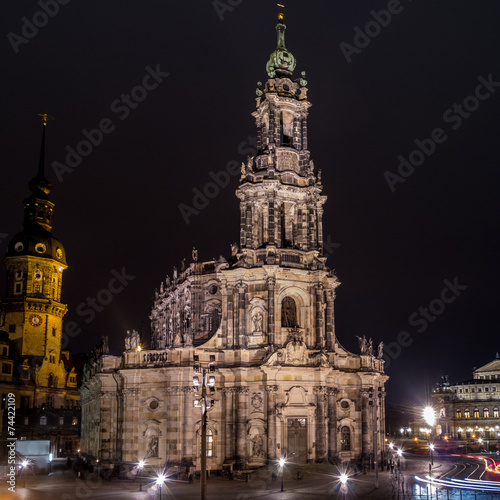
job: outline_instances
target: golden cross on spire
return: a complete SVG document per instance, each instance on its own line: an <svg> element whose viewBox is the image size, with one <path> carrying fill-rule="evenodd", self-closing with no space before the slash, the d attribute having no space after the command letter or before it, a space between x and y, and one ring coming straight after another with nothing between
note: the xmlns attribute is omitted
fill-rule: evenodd
<svg viewBox="0 0 500 500"><path fill-rule="evenodd" d="M283 21L284 17L283 8L284 10L285 6L286 5L279 3L276 5L280 8L280 12L278 13L278 17L279 21Z"/></svg>
<svg viewBox="0 0 500 500"><path fill-rule="evenodd" d="M54 117L49 115L46 113L42 114L38 114L38 116L42 117L43 125L46 126L48 120L53 120L54 118Z"/></svg>

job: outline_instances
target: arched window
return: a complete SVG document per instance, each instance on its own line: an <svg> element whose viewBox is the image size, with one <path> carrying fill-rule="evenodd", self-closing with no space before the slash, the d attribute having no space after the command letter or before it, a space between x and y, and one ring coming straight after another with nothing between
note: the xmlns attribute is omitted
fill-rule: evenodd
<svg viewBox="0 0 500 500"><path fill-rule="evenodd" d="M489 408L484 408L483 411L483 418L489 418Z"/></svg>
<svg viewBox="0 0 500 500"><path fill-rule="evenodd" d="M457 409L456 412L456 418L459 419L462 417L462 414L460 409Z"/></svg>
<svg viewBox="0 0 500 500"><path fill-rule="evenodd" d="M290 297L285 297L282 302L281 313L281 325L284 327L298 327L297 316L297 311L296 304L294 299Z"/></svg>
<svg viewBox="0 0 500 500"><path fill-rule="evenodd" d="M350 430L348 426L343 426L341 429L341 451L350 451L351 449L351 434Z"/></svg>
<svg viewBox="0 0 500 500"><path fill-rule="evenodd" d="M215 333L218 329L220 324L220 313L219 309L215 306L212 306L209 310L206 319L206 324L208 332L211 334Z"/></svg>

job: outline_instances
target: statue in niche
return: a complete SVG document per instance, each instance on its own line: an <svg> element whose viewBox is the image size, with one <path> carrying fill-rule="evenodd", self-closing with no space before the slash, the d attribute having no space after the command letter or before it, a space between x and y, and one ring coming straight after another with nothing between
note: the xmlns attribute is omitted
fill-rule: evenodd
<svg viewBox="0 0 500 500"><path fill-rule="evenodd" d="M264 458L263 440L262 436L259 434L257 434L253 437L252 442L252 456L256 458Z"/></svg>
<svg viewBox="0 0 500 500"><path fill-rule="evenodd" d="M158 437L156 436L149 436L148 439L148 446L146 456L146 458L157 458L158 456Z"/></svg>
<svg viewBox="0 0 500 500"><path fill-rule="evenodd" d="M263 331L263 316L260 310L256 310L258 311L253 315L253 319L254 329L253 333L262 333Z"/></svg>

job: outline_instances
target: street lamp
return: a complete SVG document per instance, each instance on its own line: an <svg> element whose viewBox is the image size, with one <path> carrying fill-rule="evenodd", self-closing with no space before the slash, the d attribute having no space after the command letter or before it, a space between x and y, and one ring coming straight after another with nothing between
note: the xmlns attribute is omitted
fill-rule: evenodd
<svg viewBox="0 0 500 500"><path fill-rule="evenodd" d="M137 466L137 473L136 477L139 476L139 482L140 486L139 491L142 491L142 470L145 464L145 462L144 460L140 460Z"/></svg>
<svg viewBox="0 0 500 500"><path fill-rule="evenodd" d="M159 500L161 500L161 493L162 487L165 482L166 479L164 474L159 474L156 480L156 484L158 485L160 494L159 496Z"/></svg>
<svg viewBox="0 0 500 500"><path fill-rule="evenodd" d="M23 460L20 465L21 470L21 474L23 478L23 487L26 487L26 478L25 473L26 469L29 464L30 463L26 460Z"/></svg>
<svg viewBox="0 0 500 500"><path fill-rule="evenodd" d="M433 465L433 453L435 448L434 444L430 444L429 447L430 457L431 461L431 465Z"/></svg>
<svg viewBox="0 0 500 500"><path fill-rule="evenodd" d="M51 453L49 453L49 473L53 472L51 470L51 465L53 457L53 454Z"/></svg>
<svg viewBox="0 0 500 500"><path fill-rule="evenodd" d="M346 500L347 491L347 487L348 477L346 473L342 473L339 477L339 478L341 485L341 492L343 495L343 499Z"/></svg>
<svg viewBox="0 0 500 500"><path fill-rule="evenodd" d="M207 411L214 406L215 401L208 398L207 389L210 394L215 392L215 355L210 355L208 368L201 368L201 364L198 355L194 355L194 373L199 375L193 376L193 382L194 390L198 391L201 386L201 396L195 394L194 406L202 408L201 443L201 500L206 500L206 472L207 468L206 459L207 452L206 447L207 423Z"/></svg>
<svg viewBox="0 0 500 500"><path fill-rule="evenodd" d="M285 458L283 457L282 456L279 460L279 465L281 469L281 492L285 491L284 490L284 466L286 462Z"/></svg>

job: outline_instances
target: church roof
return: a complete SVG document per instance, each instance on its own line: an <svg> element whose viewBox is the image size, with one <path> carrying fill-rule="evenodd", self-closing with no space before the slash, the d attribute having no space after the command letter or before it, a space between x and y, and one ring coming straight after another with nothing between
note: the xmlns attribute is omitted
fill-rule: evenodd
<svg viewBox="0 0 500 500"><path fill-rule="evenodd" d="M474 371L475 374L480 373L495 371L499 371L500 373L500 359L496 359L479 368L475 370Z"/></svg>

